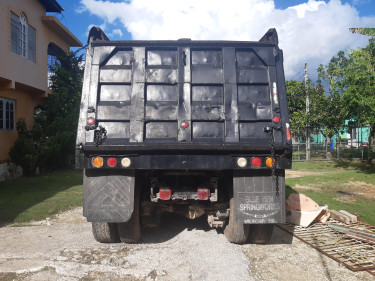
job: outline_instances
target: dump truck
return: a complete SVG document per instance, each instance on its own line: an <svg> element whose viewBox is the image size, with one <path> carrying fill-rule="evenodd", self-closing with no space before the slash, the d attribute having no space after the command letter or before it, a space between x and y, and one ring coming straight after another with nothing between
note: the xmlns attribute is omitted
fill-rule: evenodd
<svg viewBox="0 0 375 281"><path fill-rule="evenodd" d="M93 233L96 240L103 243L121 242L132 243L140 241L142 228L157 227L163 213L177 213L192 219L205 216L211 228L222 228L225 236L232 243L266 243L270 240L275 223L285 223L285 169L292 167L292 148L283 65L283 52L278 46L278 37L275 29L271 29L258 41L208 41L187 39L147 41L110 41L99 28L94 27L90 32L86 54L82 96L76 145L76 167L83 169L83 214L92 225Z"/></svg>

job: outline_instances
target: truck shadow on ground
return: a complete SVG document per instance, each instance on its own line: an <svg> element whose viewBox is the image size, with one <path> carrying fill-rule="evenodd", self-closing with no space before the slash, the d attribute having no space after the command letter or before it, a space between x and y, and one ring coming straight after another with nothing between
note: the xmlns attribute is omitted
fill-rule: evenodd
<svg viewBox="0 0 375 281"><path fill-rule="evenodd" d="M271 240L268 244L276 245L283 244L292 244L294 238L292 234L288 232L276 225L275 224L273 234ZM293 234L293 229L292 232Z"/></svg>
<svg viewBox="0 0 375 281"><path fill-rule="evenodd" d="M142 243L162 243L168 241L172 239L184 231L200 230L205 232L212 231L216 231L208 225L206 216L202 216L196 219L192 220L180 215L173 213L166 213L161 216L160 225L154 228L142 228Z"/></svg>
<svg viewBox="0 0 375 281"><path fill-rule="evenodd" d="M189 231L196 230L200 231L207 232L213 231L220 235L225 239L224 232L221 228L217 229L213 229L208 225L206 216L202 216L196 219L192 220L180 215L176 214L169 213L163 215L159 226L155 228L142 228L142 243L146 244L161 243L169 241L185 231ZM273 235L270 242L267 244L292 244L293 239L293 235L287 232L276 226L275 225Z"/></svg>

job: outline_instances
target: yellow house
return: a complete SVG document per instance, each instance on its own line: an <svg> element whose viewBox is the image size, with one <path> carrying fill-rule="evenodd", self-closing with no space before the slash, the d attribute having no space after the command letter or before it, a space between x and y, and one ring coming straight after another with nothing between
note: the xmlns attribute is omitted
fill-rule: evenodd
<svg viewBox="0 0 375 281"><path fill-rule="evenodd" d="M17 138L16 123L18 119L24 118L29 129L31 129L33 121L33 113L35 106L43 104L49 92L48 87L48 59L54 56L59 51L67 51L72 47L82 46L81 42L54 16L47 16L46 12L61 13L63 10L56 0L0 0L0 54L1 58L0 69L0 165L9 161L8 151L13 145Z"/></svg>

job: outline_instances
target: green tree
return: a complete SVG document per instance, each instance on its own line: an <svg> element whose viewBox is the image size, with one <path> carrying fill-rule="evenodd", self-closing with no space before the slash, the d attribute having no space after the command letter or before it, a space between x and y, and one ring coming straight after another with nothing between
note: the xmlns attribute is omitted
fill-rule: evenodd
<svg viewBox="0 0 375 281"><path fill-rule="evenodd" d="M74 158L76 131L79 115L83 70L80 64L82 60L82 56L77 56L73 53L63 53L58 56L55 64L50 67L52 85L51 88L53 94L49 95L45 105L37 107L34 112L34 124L32 130L28 131L22 120L17 124L17 129L19 134L19 138L10 152L12 161L20 165L27 170L33 170L36 166L43 167L47 169L55 169L68 166L72 164Z"/></svg>
<svg viewBox="0 0 375 281"><path fill-rule="evenodd" d="M341 50L336 57L332 58L327 66L320 65L318 69L318 75L317 88L321 92L318 99L317 104L321 112L316 112L315 116L316 120L315 121L319 126L319 130L326 139L326 154L328 159L328 149L331 138L335 135L337 135L342 131L345 124L345 120L347 117L347 113L344 109L344 101L342 95L341 96L342 91L340 83L339 83L342 78L340 74L336 72L336 69L342 68L347 65L347 59ZM328 91L323 87L324 82L328 84Z"/></svg>
<svg viewBox="0 0 375 281"><path fill-rule="evenodd" d="M53 94L49 96L44 111L41 111L40 117L37 119L46 136L46 140L43 147L42 158L45 164L49 167L58 168L69 165L73 162L75 149L76 127L77 129L80 106L83 72L81 65L82 56L78 57L73 53L59 55L57 62L49 69L53 73L51 77Z"/></svg>
<svg viewBox="0 0 375 281"><path fill-rule="evenodd" d="M359 48L356 50L351 50L347 53L348 57L348 64L343 68L338 69L337 71L342 78L339 82L345 102L345 109L347 110L349 118L363 125L369 125L370 130L369 139L369 146L368 163L372 162L374 155L373 146L374 148L375 122L375 40L374 38L370 40L368 47L363 48Z"/></svg>
<svg viewBox="0 0 375 281"><path fill-rule="evenodd" d="M286 81L286 87L287 93L288 105L293 136L302 139L306 139L306 127L308 123L310 128L311 127L315 128L319 120L319 116L321 115L321 104L323 101L322 97L324 97L323 91L310 81L308 82L307 87L307 92L309 96L310 104L308 114L306 111L306 86L304 82L300 82L293 80L289 81Z"/></svg>
<svg viewBox="0 0 375 281"><path fill-rule="evenodd" d="M305 86L303 82L299 82L295 80L286 81L286 88L288 104L290 119L291 127L291 131L293 136L298 139L305 139L306 135L306 126L307 122L306 107L306 95Z"/></svg>
<svg viewBox="0 0 375 281"><path fill-rule="evenodd" d="M313 83L309 80L307 87L309 98L309 113L306 112L306 86L304 82L291 81L287 81L286 84L291 123L293 136L303 139L306 139L306 126L309 125L310 129L310 134L320 132L326 139L326 157L329 158L328 149L332 136L338 133L344 124L346 119L342 116L341 103L341 96L332 92L326 93L321 81L323 80L319 79L317 84ZM322 65L320 68L320 74L322 78L326 70Z"/></svg>
<svg viewBox="0 0 375 281"><path fill-rule="evenodd" d="M329 106L325 106L331 113L327 122L332 124L332 128L339 128L340 122L335 118L338 117L348 119L357 124L365 125L369 125L370 131L368 162L371 163L373 158L373 153L375 126L375 39L370 39L368 46L364 48L359 48L355 50L350 50L345 52L341 51L336 56L331 59L330 63L326 66L321 65L318 70L320 79L329 82L329 98L332 102Z"/></svg>
<svg viewBox="0 0 375 281"><path fill-rule="evenodd" d="M40 152L42 149L43 137L40 135L39 130L27 130L26 121L22 118L17 121L16 127L18 134L18 138L14 145L10 150L9 154L13 162L20 166L24 168L24 173L27 174L34 171L36 166L39 166L40 162Z"/></svg>

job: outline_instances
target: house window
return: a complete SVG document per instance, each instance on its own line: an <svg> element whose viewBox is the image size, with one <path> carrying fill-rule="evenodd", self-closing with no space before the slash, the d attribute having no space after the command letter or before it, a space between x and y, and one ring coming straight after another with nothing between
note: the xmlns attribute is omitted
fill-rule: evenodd
<svg viewBox="0 0 375 281"><path fill-rule="evenodd" d="M31 26L27 22L25 15L22 12L19 16L11 12L11 50L15 53L24 57L34 62L36 61L36 30Z"/></svg>
<svg viewBox="0 0 375 281"><path fill-rule="evenodd" d="M48 73L48 88L52 89L52 84L53 84L51 79L54 74L54 72L53 72L57 65L60 65L59 57L65 52L59 47L53 43L49 43L48 48L47 54L48 56L48 67L47 71Z"/></svg>
<svg viewBox="0 0 375 281"><path fill-rule="evenodd" d="M0 130L14 130L15 128L15 101L13 100L8 99L0 98Z"/></svg>

